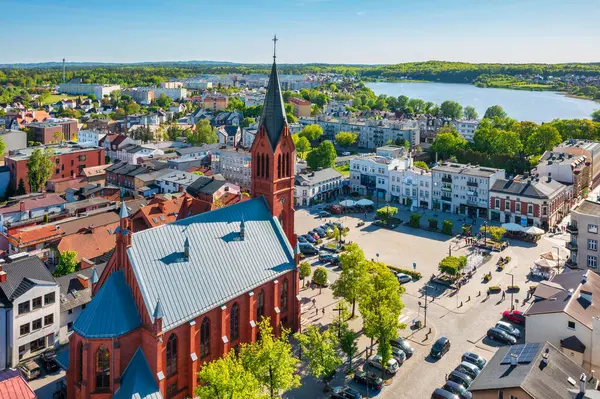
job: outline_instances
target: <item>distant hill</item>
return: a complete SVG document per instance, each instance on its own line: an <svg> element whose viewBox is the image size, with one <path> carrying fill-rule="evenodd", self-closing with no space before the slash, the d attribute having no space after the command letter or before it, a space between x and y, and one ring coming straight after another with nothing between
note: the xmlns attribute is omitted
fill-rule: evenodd
<svg viewBox="0 0 600 399"><path fill-rule="evenodd" d="M120 66L153 66L157 65L170 66L230 66L243 65L239 63L220 61L200 61L192 60L190 61L162 61L150 62L122 63L92 62L66 62L65 65L67 68L72 67L80 68ZM40 63L22 63L0 64L0 68L62 68L63 64L62 62L42 62Z"/></svg>

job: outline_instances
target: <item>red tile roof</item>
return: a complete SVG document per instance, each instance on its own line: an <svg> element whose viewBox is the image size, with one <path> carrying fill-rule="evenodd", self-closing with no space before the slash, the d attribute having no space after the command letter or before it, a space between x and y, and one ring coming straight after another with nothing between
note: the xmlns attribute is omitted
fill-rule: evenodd
<svg viewBox="0 0 600 399"><path fill-rule="evenodd" d="M23 202L25 207L24 210L27 211L35 209L56 205L67 203L63 198L56 194L48 193L47 194L25 199L20 201ZM17 203L13 205L0 208L0 214L5 214L12 213L20 211L20 203Z"/></svg>
<svg viewBox="0 0 600 399"><path fill-rule="evenodd" d="M48 118L52 116L45 111L35 110L37 111L27 112L23 115L19 115L15 118L20 127L24 127L24 125L29 123L36 122L42 122Z"/></svg>
<svg viewBox="0 0 600 399"><path fill-rule="evenodd" d="M179 197L168 200L163 197L159 196L150 201L147 205L142 207L133 217L134 223L134 231L145 230L144 225L141 221L145 222L146 228L151 228L174 222L183 218L205 212L211 209L205 209L198 200L186 193Z"/></svg>
<svg viewBox="0 0 600 399"><path fill-rule="evenodd" d="M12 369L7 369L0 372L0 398L21 399L35 399L36 397L34 392L21 375L19 371Z"/></svg>
<svg viewBox="0 0 600 399"><path fill-rule="evenodd" d="M61 252L68 250L73 250L77 252L77 256L76 260L79 261L83 258L90 260L106 253L115 248L116 242L116 236L114 233L119 224L119 222L114 223L98 227L93 227L61 239L60 243L58 244L57 249Z"/></svg>

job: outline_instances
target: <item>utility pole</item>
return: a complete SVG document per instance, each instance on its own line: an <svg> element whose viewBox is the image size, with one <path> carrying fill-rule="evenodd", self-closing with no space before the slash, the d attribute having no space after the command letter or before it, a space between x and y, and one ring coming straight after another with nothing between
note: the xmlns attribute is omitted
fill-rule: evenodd
<svg viewBox="0 0 600 399"><path fill-rule="evenodd" d="M63 65L63 76L62 83L65 84L66 82L66 63L65 65L66 59L64 58L62 59Z"/></svg>
<svg viewBox="0 0 600 399"><path fill-rule="evenodd" d="M423 327L426 327L427 325L427 319L428 299L428 289L431 287L427 284L423 287L424 289L424 295L425 299L424 306L423 305L422 306L420 300L418 303L419 307L424 309L424 323Z"/></svg>
<svg viewBox="0 0 600 399"><path fill-rule="evenodd" d="M511 289L511 311L514 310L514 289ZM514 287L514 275L511 273L506 273L506 274L511 276L511 287Z"/></svg>

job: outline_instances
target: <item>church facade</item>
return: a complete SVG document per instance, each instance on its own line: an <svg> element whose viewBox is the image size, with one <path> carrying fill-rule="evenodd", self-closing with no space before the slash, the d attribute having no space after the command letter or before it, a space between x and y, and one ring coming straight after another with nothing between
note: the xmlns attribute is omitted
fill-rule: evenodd
<svg viewBox="0 0 600 399"><path fill-rule="evenodd" d="M69 343L69 361L67 373L68 398L87 399L130 398L136 394L143 398L179 399L193 396L198 383L197 374L202 364L218 358L243 343L254 342L257 338L257 322L263 317L269 317L278 335L282 326L296 330L300 327L299 279L293 204L295 150L288 128L275 61L271 73L260 127L252 148L252 199L223 208L136 233L132 233L132 223L125 206L121 211L115 252L101 276L94 275L92 279L94 298L75 323Z"/></svg>

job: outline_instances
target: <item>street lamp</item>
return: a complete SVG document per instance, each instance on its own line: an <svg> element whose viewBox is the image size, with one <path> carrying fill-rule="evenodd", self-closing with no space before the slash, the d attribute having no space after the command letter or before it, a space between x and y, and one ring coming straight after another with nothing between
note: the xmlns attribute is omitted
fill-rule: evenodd
<svg viewBox="0 0 600 399"><path fill-rule="evenodd" d="M511 276L511 311L514 310L514 275L511 273L505 273L510 276Z"/></svg>
<svg viewBox="0 0 600 399"><path fill-rule="evenodd" d="M487 228L488 224L487 221L484 221L483 225L484 227L484 248L487 244Z"/></svg>
<svg viewBox="0 0 600 399"><path fill-rule="evenodd" d="M559 271L560 267L560 247L556 246L552 246L557 250L557 268Z"/></svg>
<svg viewBox="0 0 600 399"><path fill-rule="evenodd" d="M431 287L427 284L425 285L424 286L424 295L425 299L424 306L422 306L420 301L418 302L419 308L419 309L422 308L424 309L424 323L423 327L426 327L427 325L427 319L428 299L428 290L429 288L433 288L435 287Z"/></svg>

